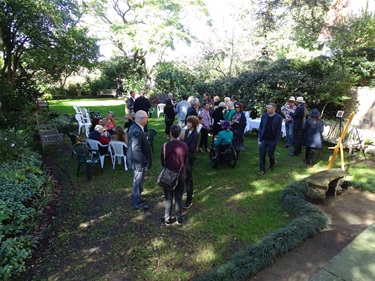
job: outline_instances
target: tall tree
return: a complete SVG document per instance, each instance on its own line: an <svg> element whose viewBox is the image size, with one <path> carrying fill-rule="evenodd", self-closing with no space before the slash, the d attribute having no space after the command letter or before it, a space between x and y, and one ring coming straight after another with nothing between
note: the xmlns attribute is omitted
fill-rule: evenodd
<svg viewBox="0 0 375 281"><path fill-rule="evenodd" d="M70 0L63 1L57 0L8 0L0 2L0 34L2 42L2 50L4 65L2 69L1 78L2 82L8 82L11 89L15 87L17 77L22 73L31 75L39 70L50 71L52 76L71 73L66 66L76 64L75 68L81 64L85 64L87 60L95 60L98 56L98 48L94 39L88 38L84 35L85 30L78 26L82 13L76 1ZM65 65L65 67L51 67L59 63Z"/></svg>
<svg viewBox="0 0 375 281"><path fill-rule="evenodd" d="M172 0L168 1L160 0L145 0L141 1L137 0L120 1L116 0L92 0L85 2L95 16L100 19L103 23L109 26L110 39L113 43L125 56L131 57L146 68L150 59L152 64L158 61L162 61L166 51L169 49L174 49L177 42L182 41L188 44L194 39L187 26L183 24L183 19L193 8L203 13L207 13L205 6L202 0Z"/></svg>

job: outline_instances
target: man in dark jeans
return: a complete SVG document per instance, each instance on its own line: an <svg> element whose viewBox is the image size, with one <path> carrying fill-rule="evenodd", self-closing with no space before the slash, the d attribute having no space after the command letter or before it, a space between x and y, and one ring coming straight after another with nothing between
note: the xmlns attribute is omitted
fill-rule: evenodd
<svg viewBox="0 0 375 281"><path fill-rule="evenodd" d="M302 145L301 130L305 121L306 113L305 100L304 102L303 97L297 97L296 102L297 107L296 107L295 111L290 113L290 115L293 119L293 135L294 151L290 153L290 156L296 156L300 154L301 153Z"/></svg>
<svg viewBox="0 0 375 281"><path fill-rule="evenodd" d="M275 103L268 103L266 107L267 112L262 115L260 124L258 130L258 142L260 163L260 170L258 174L261 176L265 174L266 170L266 155L268 151L269 160L270 164L268 169L273 169L275 164L275 158L274 154L276 147L281 135L282 119L280 115L275 112L277 107Z"/></svg>

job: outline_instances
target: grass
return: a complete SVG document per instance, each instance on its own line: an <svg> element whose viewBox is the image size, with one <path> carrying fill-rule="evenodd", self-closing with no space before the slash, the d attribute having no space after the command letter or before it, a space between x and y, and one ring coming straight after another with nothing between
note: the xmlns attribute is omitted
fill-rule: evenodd
<svg viewBox="0 0 375 281"><path fill-rule="evenodd" d="M302 179L312 173L325 169L332 151L328 151L326 147L315 156L317 164L313 169L306 169L301 157L289 157L283 139L276 148L276 168L259 178L257 139L254 133L245 134L247 150L242 152L236 166L232 168L221 162L217 170L211 168L208 153L198 153L193 173L195 190L194 205L187 211L183 212L183 225L165 226L159 221L164 212L164 208L161 188L156 183L157 174L161 171L160 160L160 149L164 141L164 123L162 118L158 119L154 118L149 119L149 128L154 128L159 132L154 142L155 152L152 169L146 175L144 195L151 212L134 211L130 204L132 172L117 166L114 171L109 159L105 158L105 167L101 175L99 165L93 166L93 179L90 183L85 180L84 168L77 179L76 174L76 163L68 150L63 156L49 146L47 152L57 164L61 173L70 177L71 181L61 183L67 188L72 188L74 193L71 197L70 209L61 224L50 248L42 262L35 269L34 280L107 280L119 278L123 280L192 280L216 266L226 262L237 252L252 244L259 242L265 235L287 225L293 219L284 212L279 198L280 192L289 181ZM90 99L76 101L79 105L103 113L112 110L120 121L124 116L124 104L122 100ZM346 159L353 180L361 180L374 174L374 169L365 165L361 166L350 159ZM74 100L51 101L50 108L59 112L74 114L73 106ZM333 167L341 167L338 158Z"/></svg>

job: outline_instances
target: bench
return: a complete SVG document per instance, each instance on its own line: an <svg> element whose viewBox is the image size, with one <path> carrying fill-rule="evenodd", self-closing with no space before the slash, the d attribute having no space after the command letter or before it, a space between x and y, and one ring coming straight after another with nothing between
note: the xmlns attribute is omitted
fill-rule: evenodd
<svg viewBox="0 0 375 281"><path fill-rule="evenodd" d="M308 183L308 188L306 196L310 199L319 201L324 203L327 192L330 190L334 193L335 196L342 193L342 188L341 186L345 180L345 176L349 176L349 173L340 169L333 169L331 170L324 170L311 175L306 179L307 185Z"/></svg>
<svg viewBox="0 0 375 281"><path fill-rule="evenodd" d="M61 146L61 147L63 151L63 134L58 132L58 131L55 125L39 125L38 123L38 130L44 151L46 145L53 145L57 144Z"/></svg>
<svg viewBox="0 0 375 281"><path fill-rule="evenodd" d="M48 101L44 101L40 100L42 101L37 101L36 104L37 109L47 108L49 112L49 103Z"/></svg>
<svg viewBox="0 0 375 281"><path fill-rule="evenodd" d="M117 94L116 89L101 89L103 90L98 90L97 94L98 98L100 96L111 96L115 98L117 97Z"/></svg>

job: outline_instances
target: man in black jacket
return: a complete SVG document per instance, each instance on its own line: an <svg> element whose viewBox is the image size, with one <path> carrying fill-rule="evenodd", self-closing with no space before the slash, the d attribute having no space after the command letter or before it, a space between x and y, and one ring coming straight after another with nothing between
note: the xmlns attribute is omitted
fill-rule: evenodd
<svg viewBox="0 0 375 281"><path fill-rule="evenodd" d="M191 106L188 110L186 116L185 123L186 125L186 121L189 116L198 116L198 109L200 105L199 99L197 98L193 98L192 103L191 101Z"/></svg>
<svg viewBox="0 0 375 281"><path fill-rule="evenodd" d="M144 97L145 93L144 91L141 91L138 98L134 100L134 110L135 114L138 110L142 110L145 111L148 115L148 112L152 105L151 104L149 100L145 96Z"/></svg>
<svg viewBox="0 0 375 281"><path fill-rule="evenodd" d="M140 95L134 102L134 111L135 113L140 110L142 110L146 112L146 113L148 117L148 112L149 110L152 106L149 100L145 96L144 97L145 93L144 91L141 91L139 95ZM147 132L148 130L147 123L144 127L144 131Z"/></svg>
<svg viewBox="0 0 375 281"><path fill-rule="evenodd" d="M274 154L276 147L281 135L282 119L280 115L275 112L277 107L275 103L269 102L266 107L267 112L262 115L260 124L258 130L258 141L260 164L260 170L258 175L263 175L266 171L266 156L268 151L269 160L270 164L268 169L273 169L275 164L275 158Z"/></svg>

